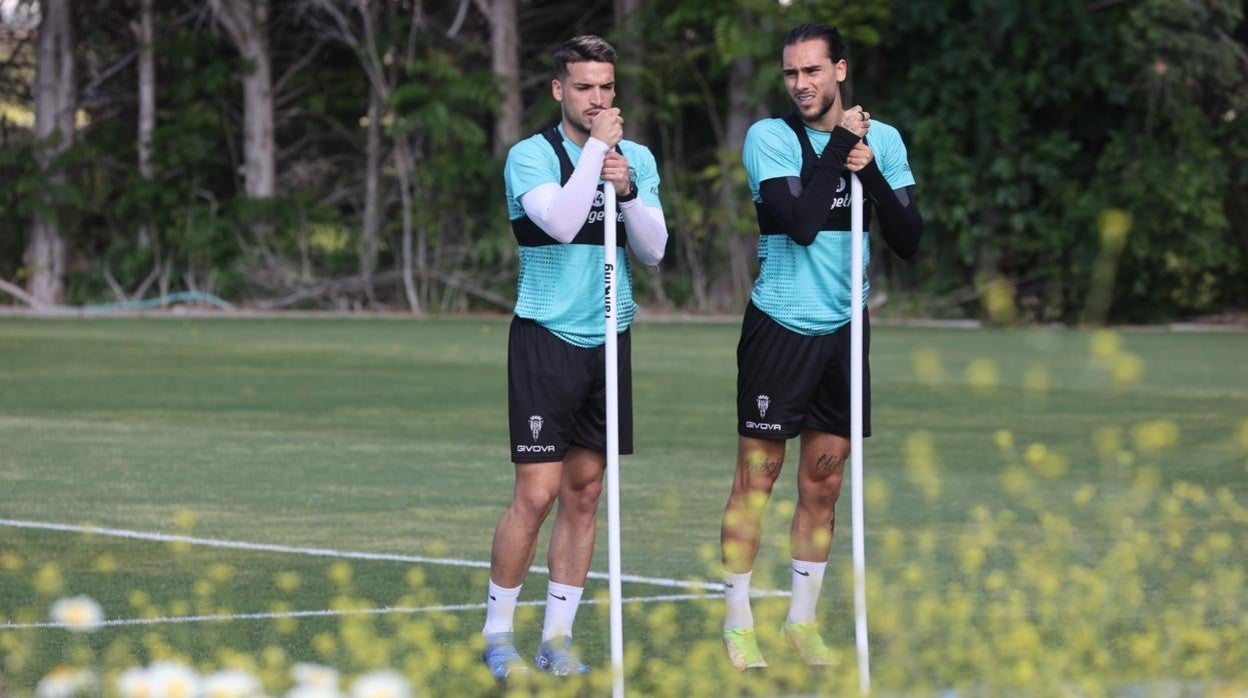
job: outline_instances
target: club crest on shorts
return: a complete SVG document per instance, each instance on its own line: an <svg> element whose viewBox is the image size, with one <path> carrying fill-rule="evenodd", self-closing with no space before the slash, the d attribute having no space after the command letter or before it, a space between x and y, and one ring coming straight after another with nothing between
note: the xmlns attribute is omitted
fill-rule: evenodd
<svg viewBox="0 0 1248 698"><path fill-rule="evenodd" d="M765 418L767 410L769 406L770 400L769 396L764 394L759 394L756 399L760 419Z"/></svg>
<svg viewBox="0 0 1248 698"><path fill-rule="evenodd" d="M538 440L543 424L543 418L538 415L532 415L529 419L529 425L534 442Z"/></svg>

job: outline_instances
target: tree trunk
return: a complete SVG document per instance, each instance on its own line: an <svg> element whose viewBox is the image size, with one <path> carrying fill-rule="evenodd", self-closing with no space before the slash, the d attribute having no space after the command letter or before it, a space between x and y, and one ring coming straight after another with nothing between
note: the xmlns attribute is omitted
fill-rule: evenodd
<svg viewBox="0 0 1248 698"><path fill-rule="evenodd" d="M135 29L138 46L138 165L141 178L149 183L153 176L151 157L151 142L155 127L156 101L156 86L155 63L153 44L154 37L153 22L153 0L142 0L139 20ZM150 214L148 222L140 226L137 237L140 248L146 248L151 245L154 232Z"/></svg>
<svg viewBox="0 0 1248 698"><path fill-rule="evenodd" d="M152 11L153 0L142 0L139 19L136 29L138 48L138 160L140 174L144 180L152 179L151 150L151 140L155 127L156 85L154 52L152 43L154 37Z"/></svg>
<svg viewBox="0 0 1248 698"><path fill-rule="evenodd" d="M244 121L245 177L247 194L254 198L271 198L275 192L275 145L273 129L273 101L270 60L262 24L254 43L249 45L247 57L254 62L254 70L243 78L244 96Z"/></svg>
<svg viewBox="0 0 1248 698"><path fill-rule="evenodd" d="M405 293L411 313L419 315L422 311L422 305L416 287L414 277L413 243L414 227L413 213L415 166L412 160L407 138L403 136L396 137L395 160L400 187L402 210L402 236L401 240L402 272ZM421 244L421 262L423 262L423 234ZM424 270L423 264L419 267Z"/></svg>
<svg viewBox="0 0 1248 698"><path fill-rule="evenodd" d="M27 289L37 301L47 304L61 304L64 299L63 277L66 264L66 244L61 232L55 206L45 192L64 183L65 174L52 170L55 159L73 145L76 136L75 121L77 102L77 82L70 0L44 0L41 4L42 16L38 44L38 62L35 89L35 133L37 145L36 154L38 165L47 178L49 186L43 188L44 206L33 215L28 244L23 257L28 274Z"/></svg>
<svg viewBox="0 0 1248 698"><path fill-rule="evenodd" d="M520 83L520 52L519 29L516 0L492 0L490 14L492 69L500 84L500 109L495 121L494 142L494 155L500 159L504 157L510 147L520 139L523 114Z"/></svg>
<svg viewBox="0 0 1248 698"><path fill-rule="evenodd" d="M376 87L370 84L370 91L366 148L365 196L360 248L361 275L363 279L363 290L367 299L372 303L376 303L375 292L372 279L378 263L380 230L381 226L381 171L383 142L381 121L383 108L382 97Z"/></svg>
<svg viewBox="0 0 1248 698"><path fill-rule="evenodd" d="M244 97L244 183L247 196L257 199L271 198L275 192L275 168L276 152L273 130L273 98L271 68L267 34L268 0L209 0L217 17L245 61L250 64L251 70L242 78Z"/></svg>
<svg viewBox="0 0 1248 698"><path fill-rule="evenodd" d="M645 142L648 131L649 111L639 87L641 75L641 60L646 51L640 13L642 5L641 0L613 0L614 22L616 31L617 65L617 95L615 103L625 118L625 133L630 139Z"/></svg>
<svg viewBox="0 0 1248 698"><path fill-rule="evenodd" d="M762 116L761 109L750 100L747 88L754 78L755 66L751 57L737 57L732 61L728 86L728 108L725 117L724 141L721 145L721 166L724 173L720 178L719 197L722 219L725 225L729 250L730 274L729 286L734 304L748 296L752 285L751 263L756 253L755 234L738 231L735 222L749 213L740 211L740 196L731 173L739 171L741 154L746 134L751 124Z"/></svg>

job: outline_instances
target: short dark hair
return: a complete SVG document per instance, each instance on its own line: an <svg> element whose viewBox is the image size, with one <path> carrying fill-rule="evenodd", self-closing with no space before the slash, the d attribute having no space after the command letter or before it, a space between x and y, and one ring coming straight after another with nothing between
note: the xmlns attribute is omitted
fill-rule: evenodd
<svg viewBox="0 0 1248 698"><path fill-rule="evenodd" d="M554 62L554 76L558 79L563 79L568 75L567 65L572 63L585 62L599 62L616 64L616 53L614 48L607 42L599 36L586 34L573 37L562 44L553 52Z"/></svg>
<svg viewBox="0 0 1248 698"><path fill-rule="evenodd" d="M837 29L821 23L807 23L796 27L790 31L782 48L781 58L783 62L783 49L801 42L818 39L824 41L827 47L830 60L834 64L846 57L846 46Z"/></svg>

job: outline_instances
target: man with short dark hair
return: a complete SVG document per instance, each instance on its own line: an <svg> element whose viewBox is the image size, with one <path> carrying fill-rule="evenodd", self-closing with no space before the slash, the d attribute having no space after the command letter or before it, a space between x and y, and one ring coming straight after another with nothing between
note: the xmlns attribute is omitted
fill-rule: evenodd
<svg viewBox="0 0 1248 698"><path fill-rule="evenodd" d="M621 455L632 453L630 326L635 311L626 244L641 263L652 267L662 260L668 235L658 194L659 178L654 157L646 147L623 139L623 119L615 106L615 50L598 36L581 35L556 49L552 96L561 106L562 122L511 147L504 171L510 220L520 253L517 301L509 338L508 367L510 450L516 477L513 499L500 520L493 538L483 660L497 679L530 671L513 645L513 616L520 588L535 556L539 529L557 501L558 505L548 553L549 580L542 640L534 661L539 670L561 676L589 671L571 649L572 628L594 548L597 508L605 466L606 434L604 342L604 262L617 265L619 445ZM618 246L610 259L604 259L603 186L613 186L618 199Z"/></svg>
<svg viewBox="0 0 1248 698"><path fill-rule="evenodd" d="M848 73L844 43L835 28L811 23L790 31L781 53L782 74L796 110L787 117L759 120L748 132L742 155L760 226L760 269L744 318L738 350L738 453L736 470L721 529L726 608L724 641L731 664L738 670L767 665L758 646L749 599L750 580L759 545L762 513L783 464L787 439L801 436L797 480L798 499L790 530L793 593L782 635L808 664L830 665L832 656L818 632L815 613L831 541L835 510L850 445L850 319L853 303L866 304L867 236L864 230L864 287L851 290L850 177L855 172L864 186L864 221L875 211L886 243L902 258L914 256L923 230L904 144L896 128L872 120L861 106L845 108L840 88ZM869 435L869 325L864 311L863 410L864 435Z"/></svg>

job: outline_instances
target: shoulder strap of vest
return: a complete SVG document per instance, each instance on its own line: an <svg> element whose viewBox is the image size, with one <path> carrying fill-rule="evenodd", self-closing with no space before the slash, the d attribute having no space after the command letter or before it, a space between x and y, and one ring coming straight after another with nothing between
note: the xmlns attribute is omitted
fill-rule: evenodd
<svg viewBox="0 0 1248 698"><path fill-rule="evenodd" d="M541 135L547 140L559 159L561 172L561 185L566 183L571 177L574 167L562 143L563 139L557 125L556 126L542 132ZM614 148L619 154L623 155L622 149L618 143Z"/></svg>
<svg viewBox="0 0 1248 698"><path fill-rule="evenodd" d="M559 131L557 125L542 132L542 136L547 140L557 156L560 164L561 176L561 185L566 183L571 177L574 167L562 143L562 136Z"/></svg>
<svg viewBox="0 0 1248 698"><path fill-rule="evenodd" d="M804 162L809 161L813 162L817 157L811 143L804 124L796 112L792 112L783 118L784 122L793 130L797 138L801 148Z"/></svg>

